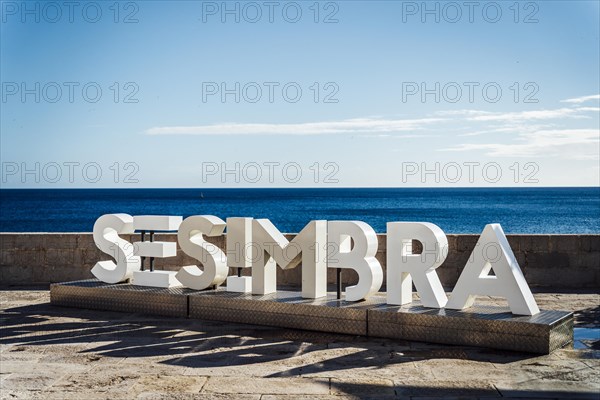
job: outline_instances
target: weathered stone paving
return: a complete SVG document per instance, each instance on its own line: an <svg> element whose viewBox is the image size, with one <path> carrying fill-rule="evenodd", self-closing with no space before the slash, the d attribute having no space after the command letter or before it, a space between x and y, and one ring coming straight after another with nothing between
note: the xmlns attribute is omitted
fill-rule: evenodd
<svg viewBox="0 0 600 400"><path fill-rule="evenodd" d="M593 293L540 293L535 295L540 308L576 311L576 341L573 347L544 356L472 348L318 333L275 328L55 307L49 305L48 289L6 289L1 291L0 386L2 399L263 399L326 399L367 398L380 399L405 398L424 399L440 397L461 398L600 398L600 295ZM480 302L498 303L495 299L481 297Z"/></svg>

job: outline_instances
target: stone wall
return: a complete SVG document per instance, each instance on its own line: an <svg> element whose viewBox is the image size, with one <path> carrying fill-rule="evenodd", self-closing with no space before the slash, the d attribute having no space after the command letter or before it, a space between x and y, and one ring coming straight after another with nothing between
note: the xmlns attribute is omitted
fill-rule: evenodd
<svg viewBox="0 0 600 400"><path fill-rule="evenodd" d="M0 233L0 279L3 285L40 284L78 280L92 278L90 270L97 261L110 259L96 248L91 233ZM510 244L530 286L550 288L600 288L600 235L507 235ZM448 288L452 288L476 244L479 235L447 235L449 244L448 258L437 270L443 285ZM156 259L156 269L176 270L185 265L198 264L195 260L188 257L178 248L178 256L167 259ZM301 268L284 271L278 268L278 285L300 286L301 281ZM377 256L385 271L386 235L379 235L379 248ZM345 270L343 276L343 280L347 286L356 281L356 275L353 271ZM176 234L157 234L154 240L176 241ZM224 237L210 239L218 246L224 249ZM124 235L125 240L138 241L139 235ZM328 282L335 283L335 271L329 271ZM294 235L287 235L290 240Z"/></svg>

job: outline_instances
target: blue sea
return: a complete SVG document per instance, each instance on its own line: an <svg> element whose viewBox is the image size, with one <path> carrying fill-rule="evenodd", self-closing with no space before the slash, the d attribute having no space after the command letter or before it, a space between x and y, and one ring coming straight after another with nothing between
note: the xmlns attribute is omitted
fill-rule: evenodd
<svg viewBox="0 0 600 400"><path fill-rule="evenodd" d="M105 213L127 213L133 215L157 214L186 216L208 214L222 218L241 217L268 218L283 232L298 232L310 221L315 219L338 220L359 220L367 222L378 232L385 232L387 221L422 221L437 224L447 233L480 233L486 223L501 223L506 233L600 233L600 187L584 188L393 188L211 189L0 189L0 232L90 232L96 219Z"/></svg>

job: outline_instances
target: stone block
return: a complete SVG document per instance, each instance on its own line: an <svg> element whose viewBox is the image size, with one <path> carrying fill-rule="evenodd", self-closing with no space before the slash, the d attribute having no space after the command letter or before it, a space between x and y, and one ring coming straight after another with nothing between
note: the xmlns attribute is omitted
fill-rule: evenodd
<svg viewBox="0 0 600 400"><path fill-rule="evenodd" d="M527 258L526 253L520 252L514 252L515 257L522 271L526 271L525 270L527 266Z"/></svg>
<svg viewBox="0 0 600 400"><path fill-rule="evenodd" d="M509 244L511 248L515 253L519 251L521 246L523 236L519 235L507 235L507 237Z"/></svg>
<svg viewBox="0 0 600 400"><path fill-rule="evenodd" d="M344 287L358 283L358 275L355 270L347 269L342 269L342 281ZM327 280L328 284L336 284L336 270L333 268L327 268Z"/></svg>
<svg viewBox="0 0 600 400"><path fill-rule="evenodd" d="M577 252L579 249L579 239L577 235L551 235L549 242L549 252L568 253Z"/></svg>
<svg viewBox="0 0 600 400"><path fill-rule="evenodd" d="M172 234L168 233L157 233L159 234L155 234L153 240L156 241L173 242L177 242L177 235ZM145 241L149 241L149 234L146 234L145 239ZM134 240L137 241L139 240Z"/></svg>
<svg viewBox="0 0 600 400"><path fill-rule="evenodd" d="M457 250L458 236L456 235L446 235L448 242L448 251L449 253L458 251Z"/></svg>
<svg viewBox="0 0 600 400"><path fill-rule="evenodd" d="M455 252L448 254L446 259L442 265L444 267L450 268L455 268L459 270L459 271L463 269L470 257L470 252L463 252L461 253Z"/></svg>
<svg viewBox="0 0 600 400"><path fill-rule="evenodd" d="M479 235L460 235L457 239L457 251L460 252L466 252L471 253L475 247L477 242L479 238Z"/></svg>
<svg viewBox="0 0 600 400"><path fill-rule="evenodd" d="M579 250L585 252L600 252L600 235L579 235Z"/></svg>
<svg viewBox="0 0 600 400"><path fill-rule="evenodd" d="M78 251L75 249L66 249L48 248L46 251L46 266L61 266L66 267L75 265L75 255Z"/></svg>
<svg viewBox="0 0 600 400"><path fill-rule="evenodd" d="M46 236L45 234L25 233L23 234L15 235L14 246L15 248L21 250L29 250L44 249Z"/></svg>
<svg viewBox="0 0 600 400"><path fill-rule="evenodd" d="M61 278L53 278L48 281L53 283L64 282L82 280L95 278L91 272L92 266L77 265L69 267L61 268L57 273Z"/></svg>
<svg viewBox="0 0 600 400"><path fill-rule="evenodd" d="M78 235L78 239L77 241L78 245L77 247L81 249L96 249L97 247L95 243L91 234L80 234L82 235Z"/></svg>
<svg viewBox="0 0 600 400"><path fill-rule="evenodd" d="M378 247L379 251L385 252L387 249L387 235L385 234L379 234L377 235L378 241Z"/></svg>
<svg viewBox="0 0 600 400"><path fill-rule="evenodd" d="M72 269L64 266L58 266L34 267L32 273L32 283L43 283L48 282L52 283L69 281L74 279L74 275Z"/></svg>
<svg viewBox="0 0 600 400"><path fill-rule="evenodd" d="M576 382L565 380L545 378L547 379L527 380L523 382L505 382L496 384L496 388L503 398L557 398L580 399L598 399L598 388L597 383L586 379ZM558 374L559 378L562 375Z"/></svg>
<svg viewBox="0 0 600 400"><path fill-rule="evenodd" d="M387 266L386 253L377 251L379 252L376 253L376 258L384 269L385 271L386 264Z"/></svg>
<svg viewBox="0 0 600 400"><path fill-rule="evenodd" d="M559 268L566 269L570 268L570 260L567 254L563 253L556 253L535 253L527 255L527 265L528 269L535 268Z"/></svg>
<svg viewBox="0 0 600 400"><path fill-rule="evenodd" d="M15 243L16 237L19 235L7 233L0 233L0 249L4 251L5 250L14 249L15 247Z"/></svg>
<svg viewBox="0 0 600 400"><path fill-rule="evenodd" d="M559 268L548 266L549 267L528 268L524 271L524 275L529 285L533 287L553 287L572 288L589 286L582 282L581 276L579 274L569 273L563 268ZM589 281L593 277L588 275Z"/></svg>
<svg viewBox="0 0 600 400"><path fill-rule="evenodd" d="M458 269L453 266L447 266L444 264L435 270L436 271L443 286L449 288L453 288L458 280L459 274Z"/></svg>
<svg viewBox="0 0 600 400"><path fill-rule="evenodd" d="M33 281L33 272L36 267L29 265L23 266L7 266L0 268L2 284L31 284Z"/></svg>
<svg viewBox="0 0 600 400"><path fill-rule="evenodd" d="M369 378L371 379L360 378L346 378L342 379L338 378L331 378L331 394L336 395L353 394L351 395L362 398L366 396L375 396L378 398L385 396L394 397L395 393L393 381L387 379Z"/></svg>
<svg viewBox="0 0 600 400"><path fill-rule="evenodd" d="M301 378L292 378L288 377L282 378L253 378L240 376L234 377L211 377L203 388L203 392L233 394L241 393L252 394L277 394L281 395L300 394L312 395L329 394L329 381L325 379L321 381L315 379Z"/></svg>
<svg viewBox="0 0 600 400"><path fill-rule="evenodd" d="M15 254L14 258L14 262L15 266L28 266L43 267L45 264L45 251L41 249L39 250L25 250L19 251Z"/></svg>
<svg viewBox="0 0 600 400"><path fill-rule="evenodd" d="M277 270L277 285L291 286L299 288L301 287L302 277L302 266L298 265L297 267L290 269L284 270L278 267ZM237 271L235 273L237 276Z"/></svg>
<svg viewBox="0 0 600 400"><path fill-rule="evenodd" d="M548 253L549 247L550 235L522 235L521 238L520 250L527 253L533 252L544 253Z"/></svg>
<svg viewBox="0 0 600 400"><path fill-rule="evenodd" d="M174 375L153 374L151 375L146 375L137 380L131 391L135 393L154 392L160 392L169 393L169 397L176 396L182 393L198 393L207 380L207 377L184 376Z"/></svg>
<svg viewBox="0 0 600 400"><path fill-rule="evenodd" d="M397 395L401 398L422 398L433 397L446 398L450 397L465 398L499 398L500 395L493 385L488 381L484 381L479 379L468 382L460 381L443 381L439 380L431 381L401 382L396 382L395 388Z"/></svg>
<svg viewBox="0 0 600 400"><path fill-rule="evenodd" d="M75 250L78 246L78 239L79 235L73 234L64 234L50 233L45 235L46 238L45 245L47 249L68 249Z"/></svg>
<svg viewBox="0 0 600 400"><path fill-rule="evenodd" d="M84 264L89 264L93 265L99 261L113 259L109 255L102 253L99 249L94 246L94 248L88 249L90 248L80 249L81 258Z"/></svg>
<svg viewBox="0 0 600 400"><path fill-rule="evenodd" d="M0 253L0 266L11 266L15 264L15 258L17 254L18 256L18 250L5 250L3 249Z"/></svg>
<svg viewBox="0 0 600 400"><path fill-rule="evenodd" d="M600 269L600 252L593 252L585 253L581 252L579 253L569 254L569 256L572 260L571 266L573 267L575 266L583 272L584 271L593 269L597 270Z"/></svg>
<svg viewBox="0 0 600 400"><path fill-rule="evenodd" d="M3 380L3 390L8 390L13 389L39 391L48 388L60 378L63 373L56 371L44 371L46 372L28 373L16 373L10 374Z"/></svg>

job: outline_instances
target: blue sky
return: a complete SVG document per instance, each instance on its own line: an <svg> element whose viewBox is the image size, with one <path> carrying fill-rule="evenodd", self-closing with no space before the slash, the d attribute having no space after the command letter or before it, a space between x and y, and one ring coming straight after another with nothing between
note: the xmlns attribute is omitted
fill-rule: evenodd
<svg viewBox="0 0 600 400"><path fill-rule="evenodd" d="M110 2L81 2L72 10L62 2L2 2L1 47L1 129L2 187L129 187L482 186L597 186L599 182L600 7L598 1L474 2L471 10L461 2L346 1L330 2L148 2Z"/></svg>

